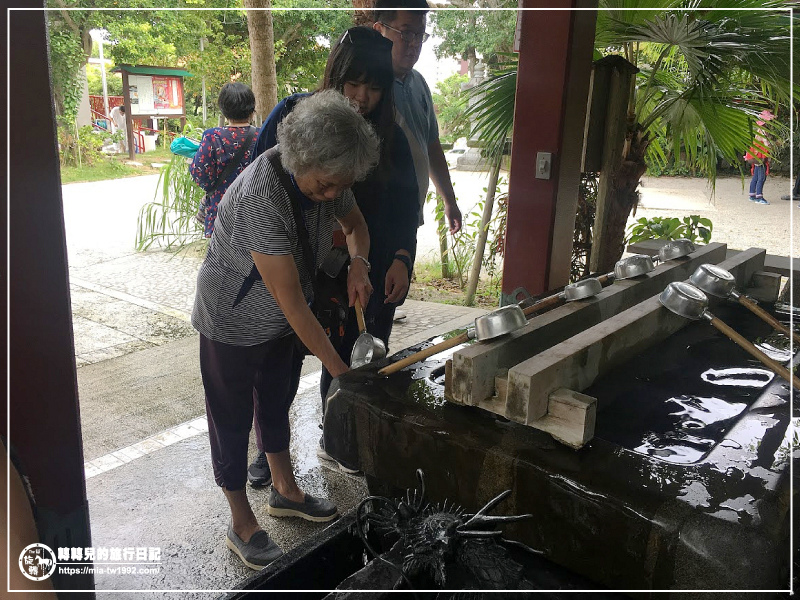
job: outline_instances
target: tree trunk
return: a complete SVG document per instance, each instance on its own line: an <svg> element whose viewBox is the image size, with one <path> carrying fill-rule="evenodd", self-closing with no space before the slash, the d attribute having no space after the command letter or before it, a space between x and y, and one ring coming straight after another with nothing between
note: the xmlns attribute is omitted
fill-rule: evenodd
<svg viewBox="0 0 800 600"><path fill-rule="evenodd" d="M472 306L479 281L483 257L486 243L489 231L489 225L493 211L493 207L499 174L502 161L502 157L495 163L490 174L483 213L470 275L468 281L465 300L465 306Z"/></svg>
<svg viewBox="0 0 800 600"><path fill-rule="evenodd" d="M646 170L645 153L650 140L637 129L625 143L629 148L619 169L614 173L601 174L601 178L606 177L610 180L599 186L607 191L604 200L607 207L606 214L601 231L594 231L594 239L602 237L603 242L598 256L592 256L592 264L594 272L603 273L612 271L616 261L620 259L624 251L625 230L629 216L638 203L639 195L637 187Z"/></svg>
<svg viewBox="0 0 800 600"><path fill-rule="evenodd" d="M354 24L358 26L366 26L371 27L373 23L372 14L375 0L352 0L353 7L356 9L353 16Z"/></svg>
<svg viewBox="0 0 800 600"><path fill-rule="evenodd" d="M449 248L447 236L448 234L448 229L445 218L443 207L437 224L437 228L439 239L442 279L451 279L452 273L450 269ZM437 194L436 196L437 206L440 206L443 202L442 198Z"/></svg>
<svg viewBox="0 0 800 600"><path fill-rule="evenodd" d="M256 100L256 124L260 125L277 103L277 81L274 54L274 45L273 22L270 6L270 0L244 0L244 5L247 10L247 21L251 52L251 75L252 87Z"/></svg>

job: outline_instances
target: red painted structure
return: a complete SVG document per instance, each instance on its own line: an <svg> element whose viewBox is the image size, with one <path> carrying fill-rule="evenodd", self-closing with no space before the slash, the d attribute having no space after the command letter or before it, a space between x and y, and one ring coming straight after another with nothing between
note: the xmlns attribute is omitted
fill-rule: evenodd
<svg viewBox="0 0 800 600"><path fill-rule="evenodd" d="M520 15L520 48L509 188L508 220L506 236L503 281L504 297L521 286L534 296L568 283L570 258L580 171L580 159L594 37L595 12L568 10L586 4L573 0L523 0L523 8L560 8L566 10L525 10ZM550 179L536 179L536 156L539 151L553 153Z"/></svg>
<svg viewBox="0 0 800 600"><path fill-rule="evenodd" d="M105 111L103 96L97 95L89 95L90 106L91 110L102 115ZM123 96L108 96L108 103L109 111L116 106L122 106L124 102Z"/></svg>

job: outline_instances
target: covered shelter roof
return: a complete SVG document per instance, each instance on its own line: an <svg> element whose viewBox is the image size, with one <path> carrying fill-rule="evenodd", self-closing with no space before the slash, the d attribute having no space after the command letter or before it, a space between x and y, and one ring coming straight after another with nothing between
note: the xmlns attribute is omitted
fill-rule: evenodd
<svg viewBox="0 0 800 600"><path fill-rule="evenodd" d="M143 65L126 65L118 65L111 69L111 72L120 72L125 71L131 74L142 75L151 75L174 76L192 77L194 75L184 69L168 67L162 67Z"/></svg>

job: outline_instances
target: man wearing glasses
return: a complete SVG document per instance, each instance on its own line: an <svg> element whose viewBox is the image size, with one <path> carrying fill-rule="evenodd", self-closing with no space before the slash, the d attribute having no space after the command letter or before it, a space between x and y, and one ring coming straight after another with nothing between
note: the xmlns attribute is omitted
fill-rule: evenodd
<svg viewBox="0 0 800 600"><path fill-rule="evenodd" d="M452 235L461 230L462 216L457 204L446 161L439 137L438 126L430 90L423 77L413 68L419 58L422 45L430 36L425 31L428 6L426 0L377 0L374 5L373 28L393 42L392 59L395 78L394 95L398 123L404 130L411 146L418 181L421 208L427 193L429 177L433 182L439 195L443 198L446 220ZM422 209L420 209L420 225L422 222Z"/></svg>

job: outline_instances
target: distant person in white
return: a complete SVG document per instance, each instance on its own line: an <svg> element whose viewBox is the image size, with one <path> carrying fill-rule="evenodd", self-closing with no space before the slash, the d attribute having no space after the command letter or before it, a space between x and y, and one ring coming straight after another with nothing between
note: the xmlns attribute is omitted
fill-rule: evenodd
<svg viewBox="0 0 800 600"><path fill-rule="evenodd" d="M128 152L126 112L124 106L116 106L110 110L112 134L119 130L122 132L122 138L117 147L122 152Z"/></svg>

